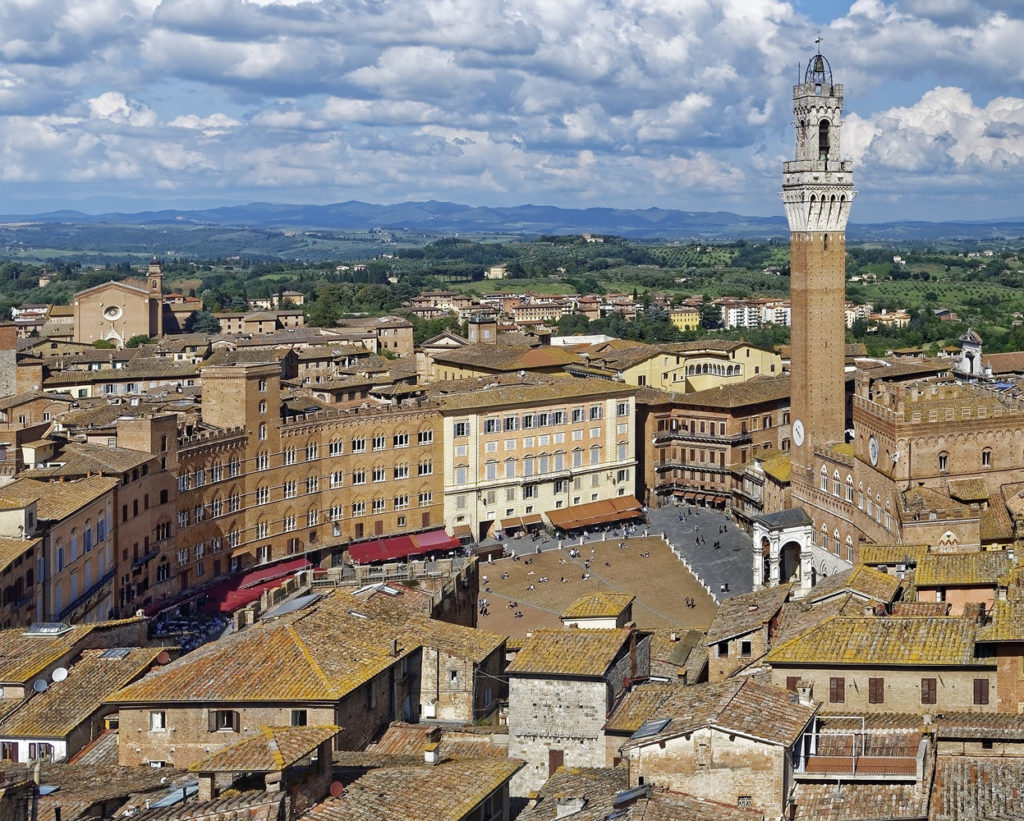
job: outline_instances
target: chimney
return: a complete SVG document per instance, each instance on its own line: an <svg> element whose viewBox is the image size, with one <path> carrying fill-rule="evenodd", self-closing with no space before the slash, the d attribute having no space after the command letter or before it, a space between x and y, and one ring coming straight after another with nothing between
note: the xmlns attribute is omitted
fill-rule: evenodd
<svg viewBox="0 0 1024 821"><path fill-rule="evenodd" d="M398 656L398 642L396 637L391 640L391 647L390 652L392 656Z"/></svg>
<svg viewBox="0 0 1024 821"><path fill-rule="evenodd" d="M809 682L805 681L801 679L797 684L797 692L800 703L809 706L813 704L812 691L813 693L813 685Z"/></svg>
<svg viewBox="0 0 1024 821"><path fill-rule="evenodd" d="M426 745L424 749L424 760L426 764L433 766L439 763L440 759L439 744L435 742Z"/></svg>

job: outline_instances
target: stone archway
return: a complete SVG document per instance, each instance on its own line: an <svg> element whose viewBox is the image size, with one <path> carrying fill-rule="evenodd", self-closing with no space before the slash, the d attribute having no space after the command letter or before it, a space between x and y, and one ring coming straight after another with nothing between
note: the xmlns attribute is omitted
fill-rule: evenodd
<svg viewBox="0 0 1024 821"><path fill-rule="evenodd" d="M801 578L801 555L803 548L801 544L795 541L789 541L781 546L779 553L779 583L800 582Z"/></svg>

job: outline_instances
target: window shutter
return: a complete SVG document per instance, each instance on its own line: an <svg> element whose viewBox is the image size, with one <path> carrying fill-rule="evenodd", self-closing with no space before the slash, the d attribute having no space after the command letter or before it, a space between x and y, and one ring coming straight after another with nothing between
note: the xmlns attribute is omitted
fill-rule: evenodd
<svg viewBox="0 0 1024 821"><path fill-rule="evenodd" d="M974 680L974 704L979 705L985 705L989 703L989 680L985 678Z"/></svg>
<svg viewBox="0 0 1024 821"><path fill-rule="evenodd" d="M884 691L885 683L884 678L869 678L869 703L876 704L884 703Z"/></svg>
<svg viewBox="0 0 1024 821"><path fill-rule="evenodd" d="M219 729L217 725L217 710L208 710L208 727L210 732L215 732Z"/></svg>
<svg viewBox="0 0 1024 821"><path fill-rule="evenodd" d="M798 688L798 684L800 679L799 676L786 676L786 690L793 692L797 692Z"/></svg>

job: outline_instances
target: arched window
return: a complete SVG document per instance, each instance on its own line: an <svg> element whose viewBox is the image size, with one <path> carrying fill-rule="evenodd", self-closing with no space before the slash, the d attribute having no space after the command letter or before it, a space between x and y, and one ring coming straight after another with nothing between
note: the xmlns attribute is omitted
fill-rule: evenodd
<svg viewBox="0 0 1024 821"><path fill-rule="evenodd" d="M853 499L853 481L852 476L848 474L846 478L846 490L845 497L846 501L852 503Z"/></svg>
<svg viewBox="0 0 1024 821"><path fill-rule="evenodd" d="M948 467L948 453L944 451L939 454L938 459L938 468L940 472L947 472L949 468Z"/></svg>
<svg viewBox="0 0 1024 821"><path fill-rule="evenodd" d="M827 552L829 549L829 539L828 534L827 527L824 523L821 527L821 532L822 548Z"/></svg>
<svg viewBox="0 0 1024 821"><path fill-rule="evenodd" d="M833 531L834 547L837 557L840 553L841 544L840 539L840 535L838 529Z"/></svg>
<svg viewBox="0 0 1024 821"><path fill-rule="evenodd" d="M827 470L825 465L822 465L821 470L820 485L820 489L826 493L828 489L828 475Z"/></svg>
<svg viewBox="0 0 1024 821"><path fill-rule="evenodd" d="M824 119L819 122L818 136L819 160L827 160L830 150L830 122L826 119Z"/></svg>
<svg viewBox="0 0 1024 821"><path fill-rule="evenodd" d="M982 451L981 458L981 462L983 467L992 467L992 449L987 447Z"/></svg>

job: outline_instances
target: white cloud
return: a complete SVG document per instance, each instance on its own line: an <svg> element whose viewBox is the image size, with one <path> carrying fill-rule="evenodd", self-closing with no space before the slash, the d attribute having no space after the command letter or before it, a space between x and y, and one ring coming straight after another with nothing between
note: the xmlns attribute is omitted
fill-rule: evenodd
<svg viewBox="0 0 1024 821"><path fill-rule="evenodd" d="M143 104L128 99L122 92L109 91L87 101L91 116L97 120L105 120L115 123L144 128L153 127L157 121L156 113Z"/></svg>

